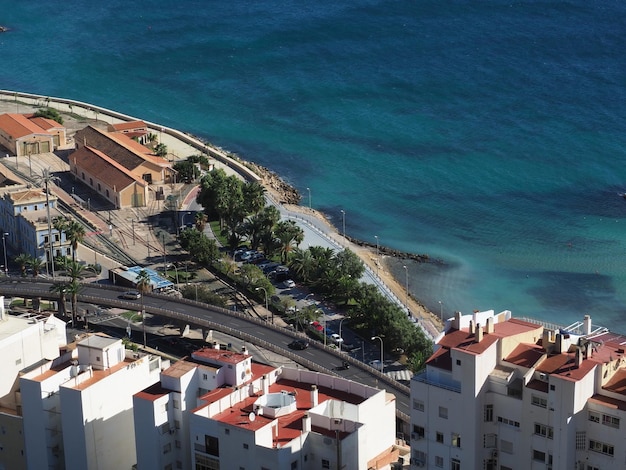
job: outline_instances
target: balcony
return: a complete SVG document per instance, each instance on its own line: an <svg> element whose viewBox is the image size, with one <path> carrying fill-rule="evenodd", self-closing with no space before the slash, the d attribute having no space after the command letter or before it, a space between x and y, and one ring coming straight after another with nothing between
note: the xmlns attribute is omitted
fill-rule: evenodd
<svg viewBox="0 0 626 470"><path fill-rule="evenodd" d="M437 377L432 374L428 374L427 372L423 372L413 377L413 380L443 389L451 391L457 393L461 393L461 383L457 381L450 378L446 377L439 376Z"/></svg>

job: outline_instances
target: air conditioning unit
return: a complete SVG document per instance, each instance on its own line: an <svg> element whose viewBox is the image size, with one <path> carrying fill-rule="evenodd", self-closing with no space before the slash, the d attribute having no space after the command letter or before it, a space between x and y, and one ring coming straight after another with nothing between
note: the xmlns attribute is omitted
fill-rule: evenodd
<svg viewBox="0 0 626 470"><path fill-rule="evenodd" d="M548 375L545 373L539 373L539 379L542 381L547 382L548 380Z"/></svg>

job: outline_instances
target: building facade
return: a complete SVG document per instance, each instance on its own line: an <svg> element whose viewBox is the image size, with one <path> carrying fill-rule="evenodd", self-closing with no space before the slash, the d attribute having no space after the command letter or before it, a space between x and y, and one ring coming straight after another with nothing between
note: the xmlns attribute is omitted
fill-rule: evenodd
<svg viewBox="0 0 626 470"><path fill-rule="evenodd" d="M23 375L20 380L26 450L27 469L64 469L87 470L130 469L136 461L133 415L133 395L158 381L161 364L161 357L144 354L140 355L125 349L122 340L98 335L90 335L76 343L76 349L69 351L55 360L43 363Z"/></svg>
<svg viewBox="0 0 626 470"><path fill-rule="evenodd" d="M266 469L389 469L398 459L399 451L395 445L395 397L381 390L336 377L300 369L278 368L253 363L247 352L237 353L211 348L205 348L192 354L188 360L179 361L161 373L161 382L137 394L134 403L138 464L137 469Z"/></svg>
<svg viewBox="0 0 626 470"><path fill-rule="evenodd" d="M474 469L561 469L588 470L626 468L626 448L623 444L626 414L626 359L624 352L626 337L592 326L590 318L563 328L513 318L508 310L499 314L489 311L462 316L459 312L447 323L445 332L437 339L434 353L427 362L425 370L411 380L411 468Z"/></svg>

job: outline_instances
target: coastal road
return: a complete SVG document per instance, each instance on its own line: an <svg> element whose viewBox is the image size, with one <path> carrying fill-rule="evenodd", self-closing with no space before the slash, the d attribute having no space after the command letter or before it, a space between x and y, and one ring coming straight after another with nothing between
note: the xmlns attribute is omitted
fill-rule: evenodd
<svg viewBox="0 0 626 470"><path fill-rule="evenodd" d="M167 296L155 294L144 295L144 307L147 313L172 320L182 325L194 325L206 331L212 330L221 332L281 355L310 369L332 375L338 375L362 384L385 389L396 396L396 410L398 418L408 423L410 414L410 392L409 388L391 379L373 368L331 348L312 342L310 347L302 351L289 350L287 346L293 339L300 337L293 330L273 326L261 320L236 312L184 299L177 299ZM78 297L79 301L97 305L135 310L140 310L140 300L125 300L118 298L124 290L108 286L84 283ZM49 291L52 282L38 279L18 278L9 277L0 280L0 294L9 297L39 297L56 301L57 296ZM348 361L351 366L348 370L338 370L343 361Z"/></svg>

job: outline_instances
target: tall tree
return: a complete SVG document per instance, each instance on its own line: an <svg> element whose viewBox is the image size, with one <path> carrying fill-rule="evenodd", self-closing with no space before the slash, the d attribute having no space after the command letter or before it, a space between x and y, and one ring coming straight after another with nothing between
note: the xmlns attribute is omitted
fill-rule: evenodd
<svg viewBox="0 0 626 470"><path fill-rule="evenodd" d="M304 233L301 227L300 228L294 220L288 220L284 221L281 221L276 225L275 234L281 243L281 257L283 263L287 263L288 256L293 247L298 245L304 240Z"/></svg>
<svg viewBox="0 0 626 470"><path fill-rule="evenodd" d="M243 209L246 215L259 213L264 208L266 204L265 194L266 190L264 186L257 181L245 183L242 188L244 207Z"/></svg>
<svg viewBox="0 0 626 470"><path fill-rule="evenodd" d="M19 267L20 269L20 273L21 277L26 277L26 270L29 265L30 260L31 256L25 253L20 253L14 260Z"/></svg>
<svg viewBox="0 0 626 470"><path fill-rule="evenodd" d="M208 220L208 219L207 215L203 212L198 212L197 211L194 217L195 227L199 232L204 232L205 227Z"/></svg>
<svg viewBox="0 0 626 470"><path fill-rule="evenodd" d="M64 317L66 314L66 288L67 286L65 282L56 282L49 287L50 292L58 294L58 313L60 317Z"/></svg>
<svg viewBox="0 0 626 470"><path fill-rule="evenodd" d="M78 244L82 242L86 234L84 226L78 222L74 220L69 221L65 229L67 239L70 241L72 249L72 258L75 262Z"/></svg>
<svg viewBox="0 0 626 470"><path fill-rule="evenodd" d="M36 179L38 184L43 185L45 189L46 201L46 207L48 227L48 235L49 245L46 251L49 255L49 259L51 264L52 277L55 278L54 260L53 237L50 212L50 203L49 199L50 189L49 187L51 183L59 184L60 180L61 179L51 173L49 168L44 168L41 174Z"/></svg>
<svg viewBox="0 0 626 470"><path fill-rule="evenodd" d="M151 287L151 282L149 273L145 269L141 269L138 273L135 281L137 288L140 293L141 315L142 320L143 342L145 348L147 343L146 336L145 322L144 299L144 294L150 291Z"/></svg>

